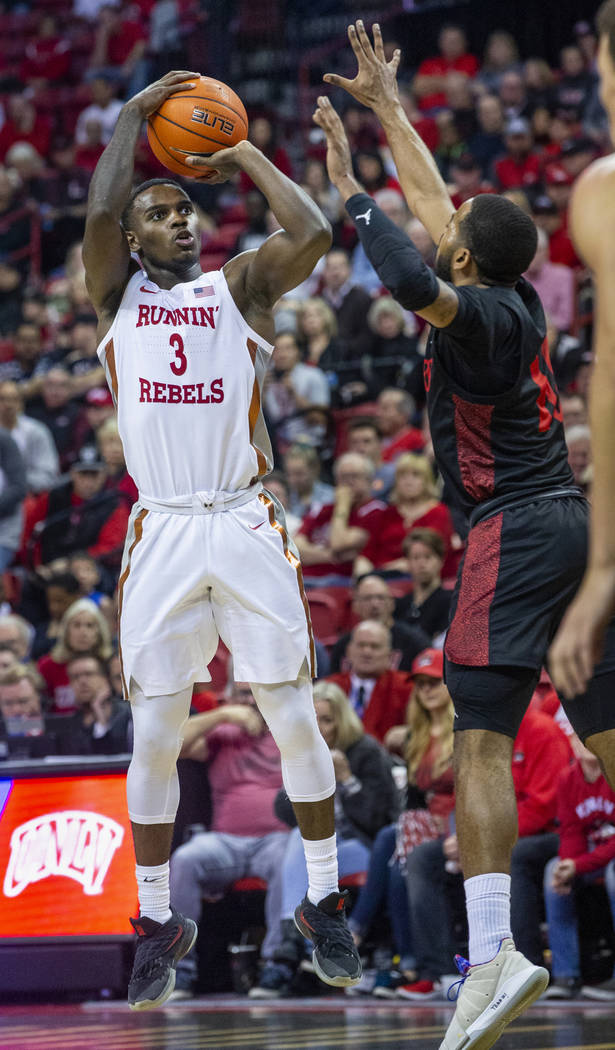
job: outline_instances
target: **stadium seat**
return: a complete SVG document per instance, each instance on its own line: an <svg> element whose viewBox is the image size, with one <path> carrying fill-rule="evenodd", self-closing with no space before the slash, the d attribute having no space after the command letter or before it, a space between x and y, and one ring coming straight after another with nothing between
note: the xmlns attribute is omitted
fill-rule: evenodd
<svg viewBox="0 0 615 1050"><path fill-rule="evenodd" d="M306 592L311 616L314 635L325 646L333 646L348 627L350 594L349 588L343 587L323 587L310 590Z"/></svg>

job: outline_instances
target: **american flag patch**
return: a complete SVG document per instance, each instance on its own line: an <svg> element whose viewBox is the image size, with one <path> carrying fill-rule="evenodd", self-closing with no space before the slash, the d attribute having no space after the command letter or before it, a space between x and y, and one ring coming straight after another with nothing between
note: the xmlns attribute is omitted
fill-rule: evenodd
<svg viewBox="0 0 615 1050"><path fill-rule="evenodd" d="M214 294L214 289L212 285L207 285L205 286L196 287L193 289L195 298L201 298L211 296Z"/></svg>

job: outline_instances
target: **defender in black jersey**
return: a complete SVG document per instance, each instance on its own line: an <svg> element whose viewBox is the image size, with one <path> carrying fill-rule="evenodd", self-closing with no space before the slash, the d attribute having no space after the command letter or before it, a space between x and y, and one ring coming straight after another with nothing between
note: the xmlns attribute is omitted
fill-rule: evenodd
<svg viewBox="0 0 615 1050"><path fill-rule="evenodd" d="M522 277L535 253L537 237L533 221L508 200L492 195L477 196L455 211L432 157L409 123L399 102L395 77L400 52L387 63L379 28L375 25L373 47L361 22L348 32L359 65L353 81L330 75L324 77L373 109L384 127L407 202L438 244L435 274L428 268L408 237L386 218L353 177L350 152L341 122L326 98L319 99L315 121L326 132L328 175L341 193L365 251L385 287L405 308L415 311L432 325L425 363L428 411L437 466L470 518L471 530L458 580L446 646L446 679L456 710L455 764L457 837L465 883L470 939L470 961L462 967L463 983L441 1050L489 1050L507 1024L546 989L548 973L516 951L510 930L510 856L517 834L517 816L511 770L513 740L540 674L550 641L580 582L587 554L588 507L569 470L558 399L545 340L545 318L536 293ZM615 785L615 675L613 662L605 664L586 695L565 706L579 735L597 755Z"/></svg>

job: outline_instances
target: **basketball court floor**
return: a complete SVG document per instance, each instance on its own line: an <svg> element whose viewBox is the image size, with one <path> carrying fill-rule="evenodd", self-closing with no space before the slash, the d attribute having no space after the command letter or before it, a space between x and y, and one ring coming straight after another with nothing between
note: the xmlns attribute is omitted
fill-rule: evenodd
<svg viewBox="0 0 615 1050"><path fill-rule="evenodd" d="M371 1000L350 1002L342 997L293 1000L263 1004L227 995L177 1003L151 1012L133 1013L121 1002L68 1005L13 1005L0 1007L0 1050L186 1050L366 1050L437 1050L452 1010L442 1006L415 1006ZM506 1031L496 1046L501 1050L615 1050L615 1005L575 1003L535 1005Z"/></svg>

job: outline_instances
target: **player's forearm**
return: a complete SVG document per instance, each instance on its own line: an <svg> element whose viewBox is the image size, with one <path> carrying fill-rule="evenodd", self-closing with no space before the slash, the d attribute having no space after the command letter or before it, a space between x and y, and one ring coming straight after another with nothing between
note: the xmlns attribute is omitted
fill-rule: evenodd
<svg viewBox="0 0 615 1050"><path fill-rule="evenodd" d="M433 241L437 244L451 216L455 210L443 180L439 172L432 155L405 115L400 103L392 107L388 105L376 111L386 135L396 167L398 176L409 208L428 230Z"/></svg>
<svg viewBox="0 0 615 1050"><path fill-rule="evenodd" d="M88 198L88 212L104 212L119 220L131 192L134 176L134 153L140 134L143 117L137 108L127 103L121 111L112 136L97 165L92 178Z"/></svg>
<svg viewBox="0 0 615 1050"><path fill-rule="evenodd" d="M289 236L301 243L317 238L331 240L331 229L328 220L307 193L281 172L256 148L247 141L242 144L241 159L242 170L248 175L265 196L276 219Z"/></svg>
<svg viewBox="0 0 615 1050"><path fill-rule="evenodd" d="M603 349L598 339L596 350L596 364L590 392L590 418L593 453L593 470L590 569L615 571L615 434L612 422L615 418L615 363L609 362L613 352L610 346Z"/></svg>

